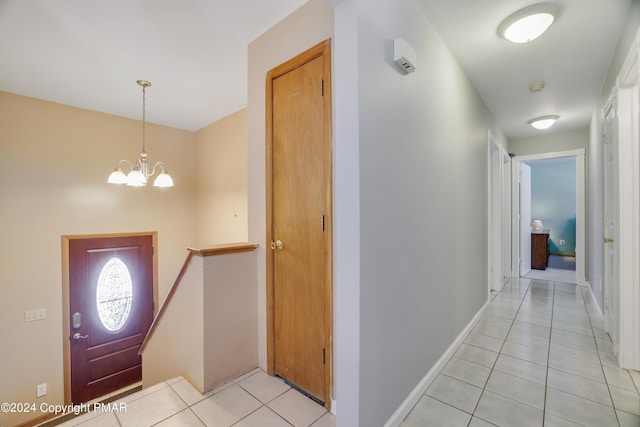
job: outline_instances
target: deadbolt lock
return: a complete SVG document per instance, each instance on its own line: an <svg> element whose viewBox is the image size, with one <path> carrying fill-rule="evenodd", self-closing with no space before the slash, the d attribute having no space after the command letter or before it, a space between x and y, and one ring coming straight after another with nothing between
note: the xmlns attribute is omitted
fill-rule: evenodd
<svg viewBox="0 0 640 427"><path fill-rule="evenodd" d="M283 242L280 240L273 241L272 239L270 246L272 250L282 250L283 248Z"/></svg>

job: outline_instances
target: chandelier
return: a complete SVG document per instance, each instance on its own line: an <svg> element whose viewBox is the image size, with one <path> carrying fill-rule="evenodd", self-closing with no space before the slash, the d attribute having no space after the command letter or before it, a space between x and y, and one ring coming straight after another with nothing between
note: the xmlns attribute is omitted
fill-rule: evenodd
<svg viewBox="0 0 640 427"><path fill-rule="evenodd" d="M153 176L156 172L156 168L160 172L153 182L153 187L171 187L174 185L173 180L170 175L166 172L166 165L162 162L157 161L149 173L149 167L145 145L145 102L146 88L152 85L150 82L143 80L137 80L137 84L142 87L142 150L134 164L127 160L122 160L118 161L116 168L110 175L107 182L111 184L125 184L129 186L140 187L146 185L149 177ZM129 168L129 173L125 175L121 168L122 163L128 164Z"/></svg>

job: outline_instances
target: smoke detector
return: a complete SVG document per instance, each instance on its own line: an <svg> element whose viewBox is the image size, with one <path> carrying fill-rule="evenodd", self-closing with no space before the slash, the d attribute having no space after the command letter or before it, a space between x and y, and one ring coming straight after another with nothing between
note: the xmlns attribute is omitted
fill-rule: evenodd
<svg viewBox="0 0 640 427"><path fill-rule="evenodd" d="M542 91L545 87L545 82L538 82L531 84L529 87L529 92L532 93L536 93Z"/></svg>

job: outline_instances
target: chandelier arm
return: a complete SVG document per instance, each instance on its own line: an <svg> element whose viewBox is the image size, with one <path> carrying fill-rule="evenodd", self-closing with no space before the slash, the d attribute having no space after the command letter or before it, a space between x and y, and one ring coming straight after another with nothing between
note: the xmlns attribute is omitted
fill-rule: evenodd
<svg viewBox="0 0 640 427"><path fill-rule="evenodd" d="M156 167L160 167L162 170L161 174L162 173L166 173L166 167L164 163L160 161L155 163L151 171L148 176L150 177L154 175L156 171Z"/></svg>
<svg viewBox="0 0 640 427"><path fill-rule="evenodd" d="M129 160L123 159L121 160L119 160L117 164L117 169L121 169L121 164L124 163L128 164L129 168L129 171L133 170L133 166L131 162Z"/></svg>

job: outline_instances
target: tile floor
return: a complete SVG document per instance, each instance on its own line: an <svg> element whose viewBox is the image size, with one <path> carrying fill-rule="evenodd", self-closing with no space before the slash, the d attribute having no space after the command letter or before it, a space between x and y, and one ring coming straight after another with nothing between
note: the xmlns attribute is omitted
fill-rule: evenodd
<svg viewBox="0 0 640 427"><path fill-rule="evenodd" d="M400 427L447 426L481 427L486 426L524 427L531 426L559 427L582 426L606 427L611 426L640 427L640 372L618 369L609 337L604 331L602 318L594 307L588 289L572 284L524 279L512 279L495 297L477 325L405 419Z"/></svg>
<svg viewBox="0 0 640 427"><path fill-rule="evenodd" d="M261 370L257 369L209 393L201 395L182 377L175 378L130 395L115 402L115 408L126 408L126 410L109 412L91 412L80 416L59 425L66 427L73 426L88 427L153 426L174 427L201 426L226 427L230 426L241 427L335 427L335 417L324 408L279 380L269 376ZM126 402L126 406L119 405Z"/></svg>
<svg viewBox="0 0 640 427"><path fill-rule="evenodd" d="M548 257L548 264L546 270L540 270L532 269L524 276L527 278L539 280L568 283L576 284L576 258L568 256L559 256L553 255Z"/></svg>
<svg viewBox="0 0 640 427"><path fill-rule="evenodd" d="M573 284L524 279L513 279L495 296L483 317L402 423L400 427L474 427L493 426L516 427L538 426L553 427L588 426L607 427L611 426L640 427L640 372L619 369L608 336L603 330L603 321L594 307L588 290ZM125 412L89 413L66 422L61 426L144 426L331 427L336 425L335 417L323 408L285 384L259 370L255 370L202 397L181 376L120 399L127 404Z"/></svg>
<svg viewBox="0 0 640 427"><path fill-rule="evenodd" d="M532 269L530 272L525 275L525 277L531 279L547 281L560 282L574 284L576 283L576 270L571 270L552 268L550 267L544 270L536 270Z"/></svg>

